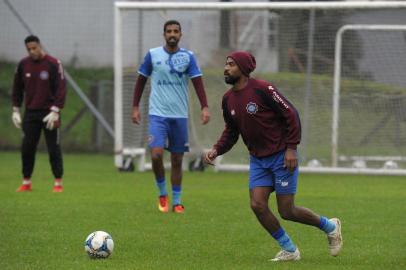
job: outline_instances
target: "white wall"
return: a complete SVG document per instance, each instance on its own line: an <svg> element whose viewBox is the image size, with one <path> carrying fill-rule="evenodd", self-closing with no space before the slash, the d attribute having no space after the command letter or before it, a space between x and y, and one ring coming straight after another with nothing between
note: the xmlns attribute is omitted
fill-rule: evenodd
<svg viewBox="0 0 406 270"><path fill-rule="evenodd" d="M38 35L50 54L60 59L66 64L74 62L77 66L112 66L113 60L113 29L114 11L113 6L114 0L9 0L14 7L36 35ZM184 35L180 45L191 49L199 54L201 64L211 60L205 58L218 44L219 27L218 14L212 16L213 20L208 21L199 17L185 13L180 14L175 11L169 11L165 14L155 11L152 16L143 16L144 25L140 49L137 48L140 36L137 29L127 29L128 37L124 42L128 42L127 46L135 51L128 51L129 57L124 60L132 63L139 60L139 53L143 55L149 47L163 45L162 30L162 23L170 18L178 19L182 24ZM26 55L23 40L29 34L7 6L4 1L0 0L0 59L16 62ZM137 25L137 18L131 16L125 20L135 20L133 25ZM215 0L193 0L197 2L219 2ZM161 2L179 2L179 0L166 0ZM188 29L199 29L199 31L188 31Z"/></svg>
<svg viewBox="0 0 406 270"><path fill-rule="evenodd" d="M76 56L80 65L99 65L97 66L110 65L112 62L112 56L113 44L112 40L113 26L113 0L85 0L87 1L75 0L64 1L58 0L54 1L40 0L33 1L15 0L9 0L21 16L32 29L35 34L39 36L43 44L51 54L59 58L64 62L69 62ZM17 61L22 58L26 54L23 41L28 33L3 1L0 1L0 45L0 58L12 61Z"/></svg>

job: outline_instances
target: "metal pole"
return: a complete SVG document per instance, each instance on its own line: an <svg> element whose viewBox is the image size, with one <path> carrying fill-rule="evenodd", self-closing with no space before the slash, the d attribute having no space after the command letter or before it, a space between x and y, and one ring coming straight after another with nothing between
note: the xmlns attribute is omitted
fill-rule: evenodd
<svg viewBox="0 0 406 270"><path fill-rule="evenodd" d="M342 38L342 34L345 30L344 28L340 28L336 35L335 52L334 70L333 93L333 104L332 127L332 151L331 155L332 161L332 167L338 167L338 156L337 152L338 148L338 132L339 110L340 88L341 66L341 56Z"/></svg>
<svg viewBox="0 0 406 270"><path fill-rule="evenodd" d="M301 159L305 161L307 157L307 147L309 124L309 106L312 93L312 78L313 60L314 42L315 20L315 10L310 10L309 24L308 45L307 55L306 78L306 89L304 103L304 112L303 125L302 148Z"/></svg>
<svg viewBox="0 0 406 270"><path fill-rule="evenodd" d="M76 93L82 100L86 105L91 112L102 125L110 136L114 139L114 131L107 121L105 119L96 108L93 104L88 98L77 84L75 80L72 78L68 72L65 72L65 76L67 80L70 85L74 90Z"/></svg>
<svg viewBox="0 0 406 270"><path fill-rule="evenodd" d="M230 21L230 11L225 10L221 10L220 13L220 48L222 48L229 49L230 47ZM230 2L230 0L221 0L221 2Z"/></svg>
<svg viewBox="0 0 406 270"><path fill-rule="evenodd" d="M123 80L122 75L122 58L121 54L122 48L122 27L121 29L122 23L121 19L120 8L115 4L114 13L115 28L114 31L114 108L115 112L114 116L115 130L115 164L117 168L122 167L123 163L122 149L123 145L123 118L122 95L121 88Z"/></svg>

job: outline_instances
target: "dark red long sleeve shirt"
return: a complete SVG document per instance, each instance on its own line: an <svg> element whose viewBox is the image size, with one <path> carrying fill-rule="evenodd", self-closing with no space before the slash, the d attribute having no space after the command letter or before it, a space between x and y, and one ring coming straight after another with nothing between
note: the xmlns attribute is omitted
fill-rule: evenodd
<svg viewBox="0 0 406 270"><path fill-rule="evenodd" d="M21 107L23 100L25 101L25 106L27 109L38 110L43 110L48 109L53 106L55 106L61 109L64 107L66 92L66 83L62 66L60 61L46 54L41 60L34 60L29 57L22 59L18 65L14 78L14 83L12 91L12 104L16 107Z"/></svg>
<svg viewBox="0 0 406 270"><path fill-rule="evenodd" d="M265 81L250 78L245 88L237 91L229 89L223 97L222 103L223 115L225 122L225 128L219 140L214 146L220 156L230 150L237 141L240 134L251 155L258 157L263 157L271 155L287 148L296 149L301 137L301 128L299 116L297 111L289 101L271 84Z"/></svg>

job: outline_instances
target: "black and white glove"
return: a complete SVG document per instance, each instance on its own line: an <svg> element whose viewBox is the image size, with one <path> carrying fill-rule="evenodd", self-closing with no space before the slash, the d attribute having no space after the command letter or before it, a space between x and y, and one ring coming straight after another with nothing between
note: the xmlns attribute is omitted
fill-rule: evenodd
<svg viewBox="0 0 406 270"><path fill-rule="evenodd" d="M53 106L49 109L51 110L49 114L48 114L44 117L43 122L46 123L46 127L47 129L52 130L59 127L59 113L60 109L58 107L54 106Z"/></svg>
<svg viewBox="0 0 406 270"><path fill-rule="evenodd" d="M21 116L19 107L13 107L12 118L13 124L14 124L16 128L20 129L21 127Z"/></svg>

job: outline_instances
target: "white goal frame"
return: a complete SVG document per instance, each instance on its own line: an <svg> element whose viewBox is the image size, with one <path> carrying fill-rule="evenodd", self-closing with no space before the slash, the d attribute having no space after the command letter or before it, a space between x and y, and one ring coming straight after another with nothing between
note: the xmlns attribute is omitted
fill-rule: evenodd
<svg viewBox="0 0 406 270"><path fill-rule="evenodd" d="M406 2L400 1L375 1L371 2L359 1L344 2L340 1L322 2L210 2L123 2L119 1L114 3L114 96L115 114L114 118L115 122L114 126L115 142L114 150L115 156L115 166L121 168L127 157L127 163L139 155L138 170L151 169L151 164L145 162L145 148L123 148L123 126L122 103L122 78L123 74L122 69L122 65L123 61L122 56L122 11L127 10L227 10L263 10L267 9L278 10L301 10L366 9L370 10L383 8L387 9L406 8ZM373 174L406 175L406 170L396 169L389 170L385 169L357 168L345 168L337 167L338 156L337 151L339 108L339 98L341 63L336 61L334 75L333 113L332 126L332 167L301 167L301 172L330 173L352 173ZM214 169L217 171L244 171L248 170L248 165L227 164L223 164L219 161ZM336 59L341 58L341 41L343 32L351 29L352 26L343 26L337 33L336 48Z"/></svg>
<svg viewBox="0 0 406 270"><path fill-rule="evenodd" d="M406 157L376 157L372 158L364 157L353 157L355 158L347 157L339 157L338 153L339 119L340 97L341 76L342 62L342 45L343 41L342 37L346 31L355 30L361 30L370 31L374 30L385 31L406 31L406 25L373 25L355 24L350 25L344 25L338 30L336 35L335 50L334 72L333 91L333 105L332 128L332 167L337 167L338 161L339 160L351 159L356 160L378 160L382 161L387 160L396 160L403 161Z"/></svg>

